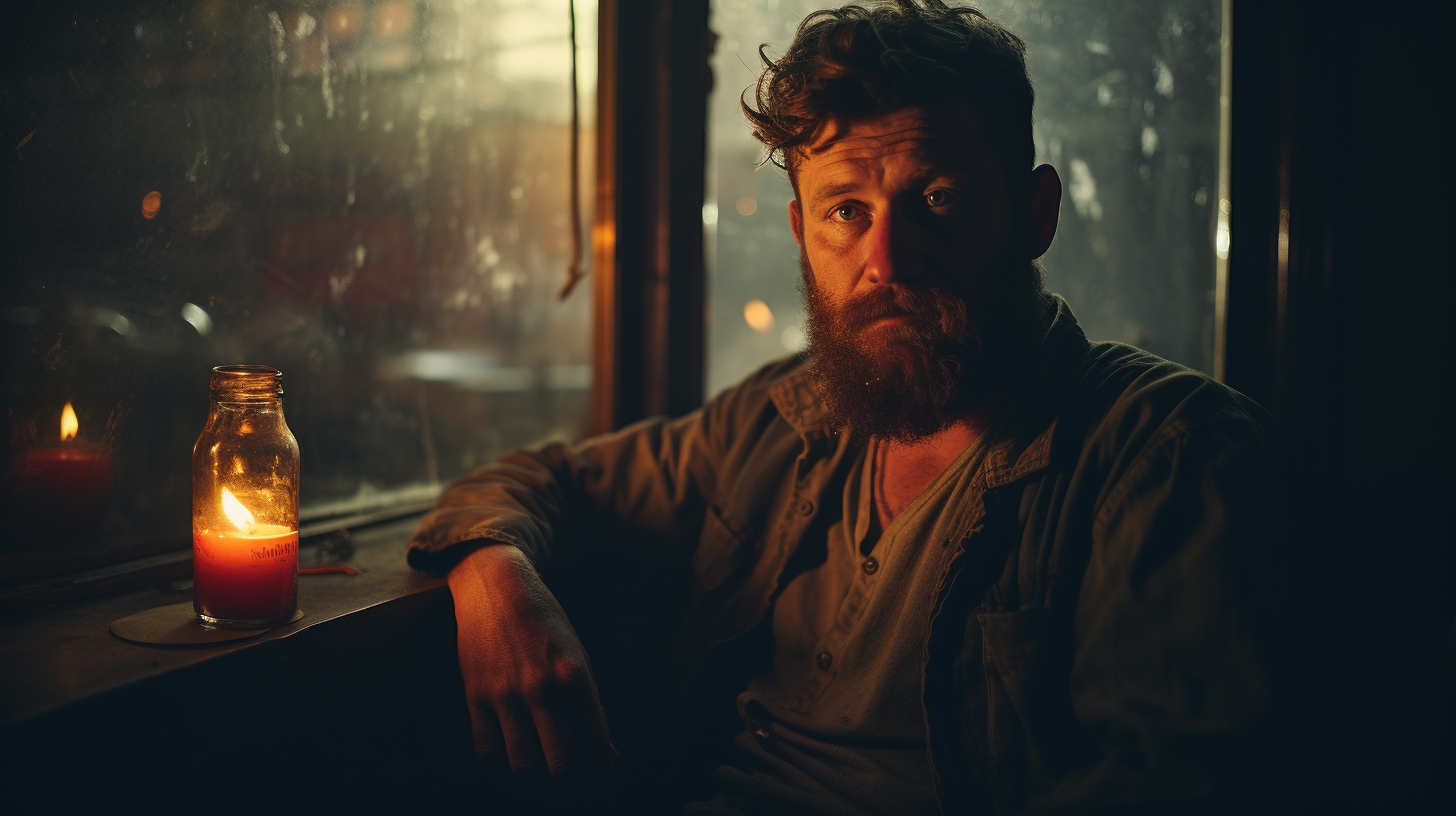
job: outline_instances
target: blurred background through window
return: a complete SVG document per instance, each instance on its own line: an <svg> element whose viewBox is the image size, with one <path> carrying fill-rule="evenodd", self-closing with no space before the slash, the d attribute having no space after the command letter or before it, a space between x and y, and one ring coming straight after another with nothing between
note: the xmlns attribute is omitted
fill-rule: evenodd
<svg viewBox="0 0 1456 816"><path fill-rule="evenodd" d="M6 139L3 229L6 258L0 342L8 451L0 580L10 582L186 545L191 449L207 413L209 368L223 363L265 364L283 370L285 414L301 448L303 520L430 500L446 482L516 446L583 433L587 407L590 286L557 302L572 248L568 200L570 59L567 0L363 0L359 2L198 1L189 3L46 3L9 16L0 120ZM77 499L47 495L45 451L60 445L62 412L69 403L79 425L73 445L103 443L110 448L111 494L81 497L82 504L106 503L102 518L77 521ZM596 57L596 3L576 2L584 158L590 161Z"/></svg>

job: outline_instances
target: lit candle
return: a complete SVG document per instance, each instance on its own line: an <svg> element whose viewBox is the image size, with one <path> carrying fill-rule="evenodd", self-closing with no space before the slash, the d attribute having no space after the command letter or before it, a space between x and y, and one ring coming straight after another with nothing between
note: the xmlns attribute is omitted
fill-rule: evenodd
<svg viewBox="0 0 1456 816"><path fill-rule="evenodd" d="M219 495L222 513L232 525L232 529L194 529L194 603L196 610L205 619L233 621L277 618L292 611L296 601L298 531L281 525L256 522L254 516L225 486Z"/></svg>
<svg viewBox="0 0 1456 816"><path fill-rule="evenodd" d="M111 493L111 452L107 446L78 439L79 423L72 404L67 402L61 412L59 442L35 445L24 453L17 490L23 513L52 532L72 533L97 528L105 514Z"/></svg>
<svg viewBox="0 0 1456 816"><path fill-rule="evenodd" d="M200 622L208 627L250 629L280 625L291 620L296 610L299 448L283 417L281 371L264 366L240 365L213 368L209 416L193 450L193 481L194 607Z"/></svg>

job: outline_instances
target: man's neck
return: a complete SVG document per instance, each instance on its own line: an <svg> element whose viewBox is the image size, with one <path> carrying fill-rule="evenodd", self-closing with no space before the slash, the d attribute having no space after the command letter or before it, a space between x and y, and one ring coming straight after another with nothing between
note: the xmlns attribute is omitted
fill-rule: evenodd
<svg viewBox="0 0 1456 816"><path fill-rule="evenodd" d="M880 528L884 529L902 512L953 462L981 435L986 423L977 419L968 419L953 424L930 436L909 443L878 439L875 448L877 458L874 484L874 504Z"/></svg>

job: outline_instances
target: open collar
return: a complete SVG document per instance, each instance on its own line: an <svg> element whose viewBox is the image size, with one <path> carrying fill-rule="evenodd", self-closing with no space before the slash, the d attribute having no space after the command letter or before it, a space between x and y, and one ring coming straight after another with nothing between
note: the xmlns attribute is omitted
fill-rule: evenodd
<svg viewBox="0 0 1456 816"><path fill-rule="evenodd" d="M813 433L831 433L833 429L825 422L826 409L817 387L809 373L807 366L798 366L793 371L770 384L769 389L770 398L782 417L801 435Z"/></svg>
<svg viewBox="0 0 1456 816"><path fill-rule="evenodd" d="M990 433L993 440L983 465L987 488L995 488L1015 482L1046 468L1050 464L1057 420L1070 390L1090 351L1090 345L1066 301L1058 295L1052 295L1054 310L1053 318L1037 349L1022 375L1010 386L1008 398L992 422Z"/></svg>

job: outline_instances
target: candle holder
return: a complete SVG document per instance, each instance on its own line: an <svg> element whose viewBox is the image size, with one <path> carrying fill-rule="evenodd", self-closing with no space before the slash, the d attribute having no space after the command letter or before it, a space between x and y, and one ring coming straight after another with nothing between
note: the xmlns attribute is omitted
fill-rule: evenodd
<svg viewBox="0 0 1456 816"><path fill-rule="evenodd" d="M299 448L285 421L282 408L281 371L265 366L236 365L213 368L209 416L193 451L193 524L194 607L199 623L209 628L240 629L267 628L291 621L297 608L297 569Z"/></svg>

